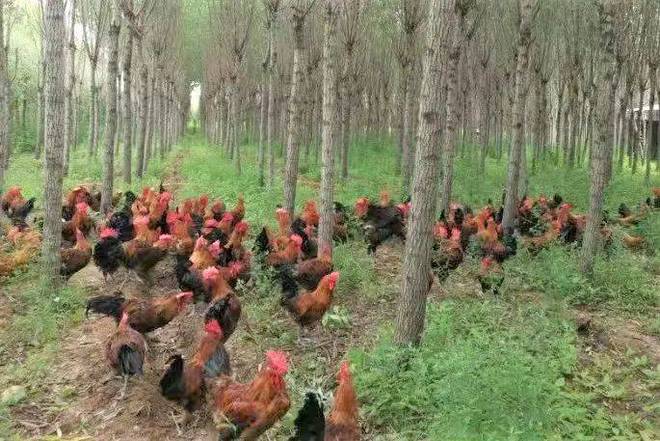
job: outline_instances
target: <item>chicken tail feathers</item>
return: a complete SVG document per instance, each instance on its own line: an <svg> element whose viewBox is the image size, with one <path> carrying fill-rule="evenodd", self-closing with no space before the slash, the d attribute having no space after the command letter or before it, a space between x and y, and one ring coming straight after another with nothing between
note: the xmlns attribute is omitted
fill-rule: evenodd
<svg viewBox="0 0 660 441"><path fill-rule="evenodd" d="M281 281L282 291L282 299L283 301L294 298L298 295L298 285L294 277L292 267L288 265L283 265L279 267L279 277Z"/></svg>
<svg viewBox="0 0 660 441"><path fill-rule="evenodd" d="M110 296L99 296L91 298L88 300L85 313L87 317L90 311L96 313L106 315L114 318L118 323L121 318L123 306L125 302L125 298L119 295L114 295Z"/></svg>
<svg viewBox="0 0 660 441"><path fill-rule="evenodd" d="M323 441L325 436L325 419L323 410L323 406L317 394L309 391L306 395L304 405L300 410L294 422L295 428L295 435L288 441Z"/></svg>
<svg viewBox="0 0 660 441"><path fill-rule="evenodd" d="M267 232L266 227L263 227L260 233L255 240L254 249L257 254L267 254L270 250L270 246Z"/></svg>
<svg viewBox="0 0 660 441"><path fill-rule="evenodd" d="M131 376L143 374L143 359L140 353L128 345L123 345L119 350L118 356L120 363L121 374Z"/></svg>
<svg viewBox="0 0 660 441"><path fill-rule="evenodd" d="M184 392L183 374L184 366L184 362L182 356L177 354L170 358L171 362L167 370L161 379L159 384L160 384L161 393L166 399L175 400L183 396Z"/></svg>

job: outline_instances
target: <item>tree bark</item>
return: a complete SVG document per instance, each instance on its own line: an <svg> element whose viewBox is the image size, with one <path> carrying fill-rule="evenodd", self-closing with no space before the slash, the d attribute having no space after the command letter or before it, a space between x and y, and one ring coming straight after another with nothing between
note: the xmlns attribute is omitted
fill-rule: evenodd
<svg viewBox="0 0 660 441"><path fill-rule="evenodd" d="M93 58L90 62L90 112L89 121L88 144L88 156L90 157L96 155L97 149L97 139L98 131L97 127L98 121L98 90L96 82L97 68L97 60Z"/></svg>
<svg viewBox="0 0 660 441"><path fill-rule="evenodd" d="M123 178L125 183L130 185L132 180L132 126L133 118L132 114L131 83L132 56L133 52L133 32L128 28L127 33L125 46L123 50L123 100L123 148Z"/></svg>
<svg viewBox="0 0 660 441"><path fill-rule="evenodd" d="M10 90L7 58L4 29L4 0L0 0L0 107L0 189L4 189L5 172L9 154L9 138L10 122L9 99Z"/></svg>
<svg viewBox="0 0 660 441"><path fill-rule="evenodd" d="M61 217L62 184L63 178L63 164L65 111L65 76L66 70L64 53L65 31L64 17L65 9L63 0L48 0L45 7L45 21L44 32L46 68L46 74L44 78L44 90L46 98L45 157L44 190L44 220L42 250L43 273L46 282L52 285L57 285L59 280L61 233L62 226Z"/></svg>
<svg viewBox="0 0 660 441"><path fill-rule="evenodd" d="M268 80L268 96L266 132L266 140L268 147L268 158L269 163L268 168L268 179L269 187L274 186L275 174L275 149L273 144L274 140L273 138L276 121L275 120L275 91L274 78L277 56L276 47L274 43L274 29L277 23L277 8L270 10L270 17L268 29L268 45L269 51Z"/></svg>
<svg viewBox="0 0 660 441"><path fill-rule="evenodd" d="M300 130L302 114L302 110L300 93L303 84L304 64L303 60L304 48L304 32L305 16L299 12L295 12L293 17L294 25L294 49L293 72L289 105L289 111L290 117L288 129L287 152L284 181L284 208L293 215L295 206L299 159Z"/></svg>
<svg viewBox="0 0 660 441"><path fill-rule="evenodd" d="M321 184L320 191L321 205L319 232L319 245L321 249L332 249L333 240L334 218L334 128L336 116L336 104L335 100L337 95L336 84L336 43L337 3L333 0L326 0L325 9L324 39L323 48L323 84L322 121Z"/></svg>
<svg viewBox="0 0 660 441"><path fill-rule="evenodd" d="M341 148L340 152L341 166L341 179L347 179L348 175L348 158L350 147L351 132L352 90L353 52L352 46L346 49L346 58L344 68L342 85L341 90L341 96L342 118L341 122L342 132Z"/></svg>
<svg viewBox="0 0 660 441"><path fill-rule="evenodd" d="M645 177L644 182L648 187L650 184L651 164L653 156L653 151L655 147L653 144L653 136L652 125L653 117L649 116L649 128L646 140L647 144L646 158ZM657 79L656 74L657 66L649 64L649 79L650 85L649 110L649 115L653 115L654 112L655 96L657 88ZM659 132L657 136L660 136Z"/></svg>
<svg viewBox="0 0 660 441"><path fill-rule="evenodd" d="M439 105L438 94L441 65L437 50L440 42L441 34L442 0L432 0L430 6L426 44L423 62L423 71L420 98L420 115L418 143L416 151L416 164L412 189L412 206L408 226L403 267L402 272L403 276L402 289L397 308L395 342L400 346L420 343L424 325L426 306L426 298L431 285L430 256L433 240L432 230L436 209L439 157L436 143L439 122L438 109ZM446 10L447 15L452 10Z"/></svg>
<svg viewBox="0 0 660 441"><path fill-rule="evenodd" d="M137 137L137 167L136 174L138 178L142 178L146 169L145 164L145 151L149 113L149 98L148 94L149 84L147 61L143 53L143 42L141 37L137 40L138 49L138 53L141 59L140 77L139 94L140 92L139 105L139 114Z"/></svg>
<svg viewBox="0 0 660 441"><path fill-rule="evenodd" d="M109 33L109 54L107 75L106 98L106 119L104 147L102 192L101 213L108 213L112 208L112 201L114 170L114 156L115 136L117 128L117 90L118 54L119 38L121 23L121 17L118 8L114 8L113 18L110 24Z"/></svg>
<svg viewBox="0 0 660 441"><path fill-rule="evenodd" d="M75 34L76 0L71 0L70 9L70 19L68 63L68 83L66 87L65 112L64 141L64 155L63 170L64 176L68 175L70 156L70 152L73 147L74 133L74 89L76 81L75 62L76 45L75 40Z"/></svg>
<svg viewBox="0 0 660 441"><path fill-rule="evenodd" d="M601 44L602 50L600 63L602 75L598 84L596 111L597 132L598 136L593 148L591 162L591 178L590 201L583 241L581 267L582 273L592 274L595 257L597 253L600 241L604 190L606 185L606 156L613 137L612 117L613 113L613 104L616 97L617 80L614 67L614 31L613 27L615 6L613 0L600 0L597 4L599 12L599 20Z"/></svg>
<svg viewBox="0 0 660 441"><path fill-rule="evenodd" d="M534 17L534 10L536 6L536 0L519 0L520 10L519 37L517 52L517 61L513 110L513 142L509 157L506 193L503 221L503 228L513 228L517 213L518 201L518 192L521 162L521 157L523 153L524 137L525 96L527 76L528 53L531 40L531 28Z"/></svg>
<svg viewBox="0 0 660 441"><path fill-rule="evenodd" d="M266 86L262 83L260 86L260 101L259 124L259 139L258 162L258 168L259 172L258 179L258 185L262 188L265 184L265 147L264 142L266 115L267 110L266 108L267 104L266 95Z"/></svg>

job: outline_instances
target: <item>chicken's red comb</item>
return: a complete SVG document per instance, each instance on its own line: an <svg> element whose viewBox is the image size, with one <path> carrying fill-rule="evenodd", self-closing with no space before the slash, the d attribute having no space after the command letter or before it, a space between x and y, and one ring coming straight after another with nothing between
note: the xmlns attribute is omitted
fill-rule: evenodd
<svg viewBox="0 0 660 441"><path fill-rule="evenodd" d="M214 280L220 273L219 269L215 267L210 267L203 270L202 275L203 279L207 281Z"/></svg>
<svg viewBox="0 0 660 441"><path fill-rule="evenodd" d="M209 219L205 221L204 227L209 228L215 228L218 226L218 222L214 219Z"/></svg>
<svg viewBox="0 0 660 441"><path fill-rule="evenodd" d="M461 230L457 228L453 228L451 234L451 239L455 241L460 240L461 236Z"/></svg>
<svg viewBox="0 0 660 441"><path fill-rule="evenodd" d="M85 202L80 202L76 204L76 210L80 212L85 212L89 209L89 205Z"/></svg>
<svg viewBox="0 0 660 441"><path fill-rule="evenodd" d="M286 355L284 352L271 350L266 352L266 356L267 362L268 367L278 375L283 376L288 372L288 360Z"/></svg>
<svg viewBox="0 0 660 441"><path fill-rule="evenodd" d="M339 373L338 377L340 382L346 382L351 380L351 376L350 367L348 361L343 361L340 366Z"/></svg>
<svg viewBox="0 0 660 441"><path fill-rule="evenodd" d="M159 240L165 242L169 242L173 240L173 236L169 234L162 234L159 236Z"/></svg>
<svg viewBox="0 0 660 441"><path fill-rule="evenodd" d="M222 218L222 221L227 222L233 222L234 218L234 215L231 213L228 212L224 214Z"/></svg>
<svg viewBox="0 0 660 441"><path fill-rule="evenodd" d="M169 224L176 222L179 218L179 216L175 211L171 211L167 213L166 218L166 222Z"/></svg>
<svg viewBox="0 0 660 441"><path fill-rule="evenodd" d="M149 221L149 217L147 216L138 216L133 219L133 224L139 226L144 226L148 225Z"/></svg>
<svg viewBox="0 0 660 441"><path fill-rule="evenodd" d="M205 248L208 246L208 242L204 237L200 236L197 240L195 244L195 248L198 249Z"/></svg>
<svg viewBox="0 0 660 441"><path fill-rule="evenodd" d="M235 227L235 231L238 233L243 234L247 232L249 226L247 222L243 221L240 221Z"/></svg>
<svg viewBox="0 0 660 441"><path fill-rule="evenodd" d="M218 321L214 319L205 324L205 332L217 335L218 336L222 335L222 329Z"/></svg>
<svg viewBox="0 0 660 441"><path fill-rule="evenodd" d="M116 238L118 237L118 231L112 228L110 228L106 227L101 230L100 237L103 239L111 237Z"/></svg>
<svg viewBox="0 0 660 441"><path fill-rule="evenodd" d="M294 234L289 238L299 247L301 247L303 242L303 241L302 237L296 234Z"/></svg>
<svg viewBox="0 0 660 441"><path fill-rule="evenodd" d="M176 298L181 300L181 299L186 301L193 298L193 292L191 291L186 291L188 292L183 292L176 294Z"/></svg>
<svg viewBox="0 0 660 441"><path fill-rule="evenodd" d="M209 250L215 258L216 257L219 255L222 249L221 245L219 240L218 239L209 246Z"/></svg>
<svg viewBox="0 0 660 441"><path fill-rule="evenodd" d="M482 266L486 268L490 267L493 263L494 262L492 258L490 257L484 257L481 261Z"/></svg>

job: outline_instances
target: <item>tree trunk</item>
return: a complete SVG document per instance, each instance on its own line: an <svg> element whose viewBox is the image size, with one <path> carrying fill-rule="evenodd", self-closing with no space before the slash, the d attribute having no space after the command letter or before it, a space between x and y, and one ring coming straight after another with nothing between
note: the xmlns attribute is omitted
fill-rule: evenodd
<svg viewBox="0 0 660 441"><path fill-rule="evenodd" d="M294 49L293 72L291 88L290 105L290 118L288 130L287 152L284 182L284 208L293 215L295 206L296 190L298 174L300 138L300 130L302 114L301 98L300 95L303 83L304 65L303 59L304 45L304 28L305 16L298 13L294 17Z"/></svg>
<svg viewBox="0 0 660 441"><path fill-rule="evenodd" d="M137 42L138 46L138 53L141 59L140 77L139 94L140 92L139 105L139 116L137 136L137 167L136 174L138 178L142 179L145 169L145 149L147 134L147 129L149 113L149 98L148 93L149 85L147 61L143 53L143 45L141 37Z"/></svg>
<svg viewBox="0 0 660 441"><path fill-rule="evenodd" d="M114 8L113 16L108 33L109 53L107 76L106 97L106 119L104 147L102 192L101 213L108 213L112 208L113 185L114 171L114 145L117 126L117 92L118 54L119 38L121 23L121 17L118 8Z"/></svg>
<svg viewBox="0 0 660 441"><path fill-rule="evenodd" d="M258 185L262 188L265 184L265 147L264 142L266 115L267 110L266 107L267 103L266 98L266 86L262 83L260 86L260 101L259 124L259 139L258 162L259 175L258 178Z"/></svg>
<svg viewBox="0 0 660 441"><path fill-rule="evenodd" d="M47 62L46 73L44 79L44 90L46 98L45 157L44 190L44 217L42 251L43 273L46 282L50 284L57 284L59 279L61 234L62 225L61 218L62 185L63 177L63 165L65 110L65 76L66 70L64 52L65 32L64 15L65 9L63 0L48 0L45 7L45 25L44 29L45 55Z"/></svg>
<svg viewBox="0 0 660 441"><path fill-rule="evenodd" d="M438 52L441 34L441 17L452 12L441 13L443 0L431 0L428 22L427 38L423 62L423 71L420 98L420 115L418 143L416 151L416 164L412 189L412 207L409 220L402 273L403 277L402 290L397 308L395 342L400 346L420 343L424 325L426 306L426 298L431 285L430 256L433 240L432 230L436 211L439 157L436 145L439 121L438 109L439 105L438 93L441 65Z"/></svg>
<svg viewBox="0 0 660 441"><path fill-rule="evenodd" d="M68 62L68 75L66 88L65 109L64 142L64 149L63 170L64 176L68 175L70 156L70 152L73 147L74 131L74 89L76 81L75 62L76 45L75 40L75 18L76 0L71 0L70 9L70 22Z"/></svg>
<svg viewBox="0 0 660 441"><path fill-rule="evenodd" d="M515 84L515 91L513 107L513 142L509 158L507 183L503 222L504 229L513 228L517 213L518 201L518 192L521 162L521 157L523 153L524 135L525 96L527 76L528 53L531 40L531 28L536 0L519 0L520 10L519 37L517 52L517 62Z"/></svg>
<svg viewBox="0 0 660 441"><path fill-rule="evenodd" d="M147 126L145 146L145 159L143 169L143 174L147 172L148 168L149 162L154 155L154 128L155 124L154 115L154 110L156 91L156 82L152 71L150 90L148 104Z"/></svg>
<svg viewBox="0 0 660 441"><path fill-rule="evenodd" d="M275 178L275 149L273 144L274 140L273 137L276 123L275 118L275 97L274 72L277 59L276 47L274 43L274 29L276 25L277 15L277 10L271 11L268 29L269 66L268 67L268 93L266 133L266 140L268 147L268 158L269 163L268 168L268 179L269 187L273 187Z"/></svg>
<svg viewBox="0 0 660 441"><path fill-rule="evenodd" d="M588 274L592 273L595 257L597 253L601 235L600 231L602 219L603 195L606 183L605 178L607 161L605 156L611 143L613 135L612 131L613 127L612 123L613 105L616 95L617 81L614 70L614 32L612 23L614 22L613 4L605 0L600 0L598 4L602 51L600 63L602 76L598 84L596 107L597 139L593 147L591 165L591 178L590 201L583 241L581 267L582 272Z"/></svg>
<svg viewBox="0 0 660 441"><path fill-rule="evenodd" d="M319 245L321 249L325 247L332 250L334 222L334 129L336 114L336 38L337 6L333 0L327 0L325 6L325 22L323 52L323 89L322 112L322 155L320 196L321 200L320 208Z"/></svg>
<svg viewBox="0 0 660 441"><path fill-rule="evenodd" d="M132 113L131 86L131 74L133 46L133 33L127 29L127 36L125 46L123 50L123 100L123 148L123 178L125 183L131 185L132 175L132 124L133 120Z"/></svg>
<svg viewBox="0 0 660 441"><path fill-rule="evenodd" d="M651 164L653 156L653 151L655 147L653 144L653 135L652 125L654 109L656 89L657 89L657 79L656 74L657 66L649 65L649 78L650 86L649 109L649 127L646 140L647 144L646 158L645 177L644 181L646 186L650 185ZM660 136L660 132L658 132L658 136Z"/></svg>
<svg viewBox="0 0 660 441"><path fill-rule="evenodd" d="M90 108L89 121L88 144L88 156L90 157L96 154L97 148L97 130L98 116L97 118L98 110L98 91L96 83L97 65L97 61L94 59L90 59Z"/></svg>
<svg viewBox="0 0 660 441"><path fill-rule="evenodd" d="M341 163L341 177L343 180L348 178L348 158L350 146L351 134L352 92L352 74L353 52L352 48L347 48L341 91L341 98L342 118L341 122L342 134L340 155Z"/></svg>
<svg viewBox="0 0 660 441"><path fill-rule="evenodd" d="M4 0L0 0L0 107L0 191L4 190L4 183L6 168L8 162L9 148L10 115L9 106L9 98L10 90L8 70L8 59L6 51L4 28Z"/></svg>

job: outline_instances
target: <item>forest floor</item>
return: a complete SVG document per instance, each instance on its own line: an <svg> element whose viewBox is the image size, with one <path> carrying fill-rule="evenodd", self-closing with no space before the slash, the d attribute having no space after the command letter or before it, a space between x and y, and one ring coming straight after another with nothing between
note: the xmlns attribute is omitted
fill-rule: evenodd
<svg viewBox="0 0 660 441"><path fill-rule="evenodd" d="M494 440L551 439L658 439L660 390L660 329L654 256L626 256L626 263L646 270L643 276L629 268L629 278L606 277L623 263L602 263L599 284L611 286L605 300L597 297L605 288L587 283L572 272L573 253L559 248L533 259L521 252L506 269L505 293L498 298L482 295L469 262L442 284L435 283L431 292L425 341L407 373L396 377L389 368L397 361L389 342L400 282L400 260L404 246L396 240L380 248L374 257L366 255L366 246L357 239L336 248L335 263L342 275L333 306L324 323L313 331L314 344L298 345L298 328L279 305L277 290L260 276L237 290L244 308L239 326L227 345L234 373L240 381L252 379L268 348L284 349L290 356L290 373L286 378L293 405L286 418L263 439L287 440L305 391L315 389L331 393L340 359L352 359L362 406L361 418L365 440L490 439ZM121 393L123 381L108 370L103 354L104 342L115 326L111 319L82 316L86 297L109 292L128 275L120 272L106 283L92 263L70 280L69 287L53 299L44 299L35 283L33 269L7 282L0 297L0 390L4 384L25 386L29 396L12 406L0 406L0 440L4 428L16 434L7 439L182 440L214 439L209 413L200 409L186 425L178 424L183 409L160 396L158 382L169 357L177 352L189 357L200 330L199 312L192 306L168 325L148 337L149 350L144 378L131 380L123 397ZM248 181L256 176L248 165L243 176L227 176L232 166L213 162L214 147L189 143L153 173L152 185L160 175L177 201L203 192L223 197L230 207L238 193L244 193L252 232L271 219L277 189L264 191ZM172 259L156 267L151 287L129 280L122 289L126 295L153 296L177 290ZM396 184L358 169L352 182L338 184L338 199L350 205L358 194L374 194L380 189ZM300 179L299 201L314 197L319 172L312 166ZM592 323L583 333L576 330L575 316L587 313Z"/></svg>

